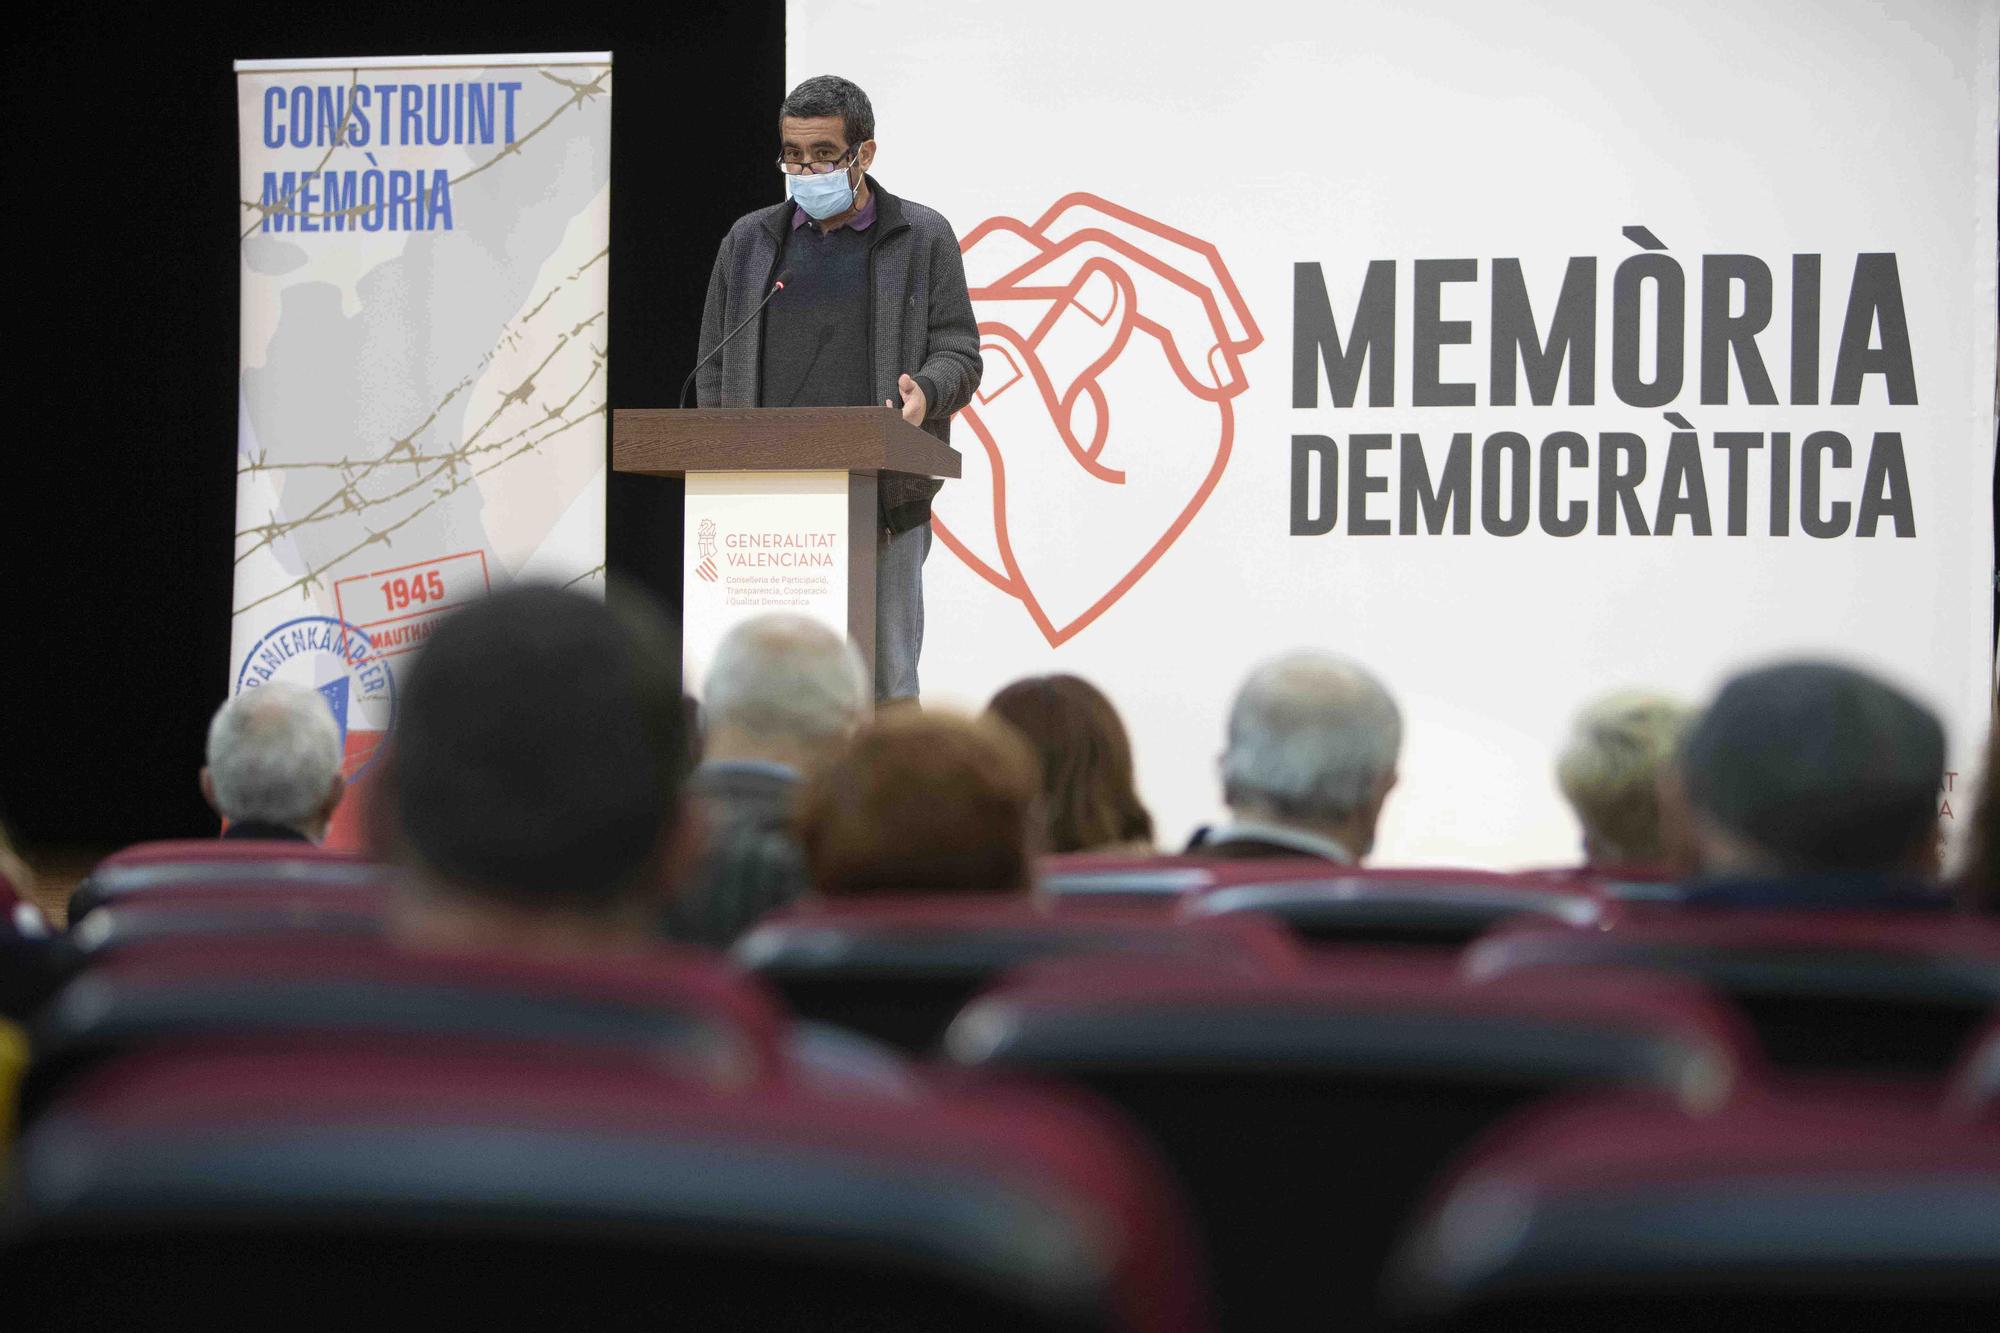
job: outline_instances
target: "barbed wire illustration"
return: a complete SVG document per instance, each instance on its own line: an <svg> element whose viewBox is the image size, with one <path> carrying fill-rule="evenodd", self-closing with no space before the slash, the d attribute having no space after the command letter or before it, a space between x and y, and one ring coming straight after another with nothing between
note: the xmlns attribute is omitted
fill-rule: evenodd
<svg viewBox="0 0 2000 1333"><path fill-rule="evenodd" d="M391 463L416 464L447 461L453 454L420 454L409 452L413 442L431 427L457 394L477 381L479 374L502 347L517 348L523 331L519 328L542 311L555 296L608 256L608 246L601 249L550 288L517 323L504 326L495 343L478 361L472 371L455 383L416 427L392 441L389 451L372 459L356 460L345 456L337 460L280 462L268 461L268 448L238 468L238 476L263 472L362 469L352 480L364 480L378 468ZM261 534L268 535L268 524L237 531L236 538ZM571 330L572 335L604 315L602 310ZM238 554L237 564L261 548L261 544ZM509 397L521 397L520 385Z"/></svg>
<svg viewBox="0 0 2000 1333"><path fill-rule="evenodd" d="M393 440L384 454L358 462L348 457L330 461L270 462L267 448L238 468L238 477L272 471L339 469L343 484L316 505L296 517L282 518L273 513L267 522L236 531L236 539L256 538L252 545L236 554L236 566L279 539L307 526L377 506L414 492L442 471L455 470L459 461L504 447L552 416L558 409L545 409L545 416L504 439L482 444L485 433L512 405L525 404L537 386L536 379L571 340L606 316L601 309L560 335L555 346L526 378L504 393L492 413L454 448L433 454L417 453L416 442L437 420L451 401L478 378L479 372L493 358L490 350L474 370L451 387L416 428ZM390 494L368 497L355 488L384 468L394 465L422 466L435 463L438 467ZM578 393L604 371L606 352L592 345L593 361L583 385L564 402L573 403Z"/></svg>
<svg viewBox="0 0 2000 1333"><path fill-rule="evenodd" d="M393 522L377 528L362 524L368 535L340 553L313 565L294 579L235 609L232 614L238 616L294 591L308 598L314 589L324 587L324 577L356 555L376 545L390 546L392 535L422 515L433 510L457 492L518 458L537 452L556 437L605 414L606 404L600 400L572 417L566 412L587 385L581 386L561 411L553 410L537 424L557 423L480 467L457 471L456 464L483 450L469 448L456 452L453 463L440 467L417 482L388 496L371 498L353 508L363 510L391 502L420 490L447 470L453 473L444 483L433 488L429 496ZM505 447L502 441L484 447L489 450ZM594 365L602 369L601 353Z"/></svg>
<svg viewBox="0 0 2000 1333"><path fill-rule="evenodd" d="M510 461L538 451L546 443L604 412L602 397L579 412L579 401L603 377L609 353L581 335L605 317L602 309L575 324L524 379L507 392L483 422L454 448L431 453L417 452L414 442L478 373L467 377L451 388L418 428L395 441L383 456L358 463L348 458L329 463L272 463L260 455L239 468L239 475L291 469L341 469L339 485L305 513L285 519L273 512L267 522L237 532L237 538L255 537L253 544L237 555L235 564L311 525L380 509L428 490L430 495L394 522L379 528L364 526L369 536L333 558L313 566L293 580L235 609L237 616L295 590L304 598L323 585L322 577L350 557L376 544L389 544L389 537L423 513L429 512L465 486ZM538 379L573 341L588 351L590 360L580 379L562 399L540 404L540 415L491 441L484 436L511 409L532 405ZM391 464L420 468L418 476L379 495L360 490L362 483ZM501 455L480 467L470 466L484 455ZM564 282L581 275L588 262Z"/></svg>

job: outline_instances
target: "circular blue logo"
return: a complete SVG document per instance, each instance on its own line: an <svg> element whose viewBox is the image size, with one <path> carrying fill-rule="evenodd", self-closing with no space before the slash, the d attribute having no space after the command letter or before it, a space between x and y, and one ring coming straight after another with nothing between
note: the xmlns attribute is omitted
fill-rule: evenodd
<svg viewBox="0 0 2000 1333"><path fill-rule="evenodd" d="M234 693L276 682L299 685L316 690L325 698L340 730L344 753L354 751L347 741L350 731L385 733L393 725L396 703L393 673L364 631L329 616L303 616L283 623L266 632L249 651L238 672Z"/></svg>

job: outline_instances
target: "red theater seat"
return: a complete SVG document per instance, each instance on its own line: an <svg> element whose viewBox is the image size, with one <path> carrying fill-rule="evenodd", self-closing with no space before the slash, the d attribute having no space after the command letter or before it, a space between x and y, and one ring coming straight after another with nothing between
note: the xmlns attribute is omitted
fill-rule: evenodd
<svg viewBox="0 0 2000 1333"><path fill-rule="evenodd" d="M1549 884L1566 884L1582 888L1607 901L1645 903L1677 902L1682 898L1677 876L1664 865L1638 862L1539 868L1519 872L1525 877Z"/></svg>
<svg viewBox="0 0 2000 1333"><path fill-rule="evenodd" d="M1154 905L1171 908L1193 893L1232 885L1281 883L1297 879L1323 879L1329 874L1328 862L1317 858L1269 858L1241 861L1191 856L1137 856L1084 853L1045 857L1038 865L1038 890L1044 897L1064 903L1122 906Z"/></svg>
<svg viewBox="0 0 2000 1333"><path fill-rule="evenodd" d="M1639 968L1690 975L1728 996L1746 1012L1774 1063L1790 1068L1942 1076L2000 1000L2000 921L1910 913L1765 912L1627 908L1595 931L1526 924L1503 927L1467 953L1467 966L1474 976L1490 977L1561 968Z"/></svg>
<svg viewBox="0 0 2000 1333"><path fill-rule="evenodd" d="M528 1065L471 1054L197 1051L125 1061L70 1092L24 1138L1 1256L12 1306L39 1298L71 1328L186 1327L244 1329L381 1318L396 1327L474 1329L698 1329L713 1333L807 1330L1194 1333L1203 1328L1196 1262L1164 1182L1120 1132L1090 1111L1019 1093L930 1102L919 1116L903 1103L812 1099L776 1090L723 1096L631 1069Z"/></svg>
<svg viewBox="0 0 2000 1333"><path fill-rule="evenodd" d="M1396 1261L1393 1301L1410 1327L1461 1330L1575 1329L1718 1333L1824 1333L1828 1330L1991 1330L2000 1307L2000 1135L1942 1121L1927 1102L1857 1087L1836 1093L1751 1097L1705 1117L1615 1099L1531 1115L1476 1154L1430 1207Z"/></svg>
<svg viewBox="0 0 2000 1333"><path fill-rule="evenodd" d="M1185 924L1144 908L1069 908L1025 896L1001 898L889 897L808 903L766 918L740 941L731 956L775 986L799 1016L854 1029L910 1052L929 1052L963 1004L1007 969L1035 959L1082 954L1201 958L1254 968L1285 965L1297 958L1296 948L1278 926L1255 920Z"/></svg>
<svg viewBox="0 0 2000 1333"><path fill-rule="evenodd" d="M418 953L336 936L171 939L118 951L68 981L40 1010L31 1029L36 1056L24 1088L23 1107L33 1113L82 1074L117 1056L164 1044L227 1039L272 1044L429 1042L469 1044L650 1062L704 1081L737 1084L777 1078L782 1017L767 996L716 961L675 951L552 959L489 952Z"/></svg>
<svg viewBox="0 0 2000 1333"><path fill-rule="evenodd" d="M209 840L152 841L125 849L101 861L70 895L67 918L72 927L99 906L164 889L193 886L266 885L275 888L291 885L312 885L332 888L380 884L391 871L356 855L301 842Z"/></svg>
<svg viewBox="0 0 2000 1333"><path fill-rule="evenodd" d="M1308 943L1459 947L1472 941L1502 922L1526 918L1577 926L1595 924L1603 905L1585 884L1469 870L1394 869L1342 871L1323 867L1320 877L1214 886L1192 894L1182 909L1193 917L1261 913L1275 918Z"/></svg>
<svg viewBox="0 0 2000 1333"><path fill-rule="evenodd" d="M118 899L114 904L95 908L62 937L62 951L71 970L120 950L164 940L203 937L241 938L306 934L376 937L384 931L391 890L386 883L330 886L254 880L223 885L170 886Z"/></svg>
<svg viewBox="0 0 2000 1333"><path fill-rule="evenodd" d="M1109 1098L1145 1130L1183 1179L1211 1256L1223 1323L1237 1329L1337 1328L1371 1323L1376 1278L1400 1224L1439 1168L1476 1135L1536 1097L1582 1087L1638 1086L1688 1104L1711 1105L1729 1095L1742 1075L1746 1049L1734 1016L1690 985L1640 978L1568 978L1473 985L1449 961L1411 953L1329 954L1265 975L1128 960L1051 962L1017 975L961 1013L945 1040L948 1055L965 1066L1061 1076Z"/></svg>

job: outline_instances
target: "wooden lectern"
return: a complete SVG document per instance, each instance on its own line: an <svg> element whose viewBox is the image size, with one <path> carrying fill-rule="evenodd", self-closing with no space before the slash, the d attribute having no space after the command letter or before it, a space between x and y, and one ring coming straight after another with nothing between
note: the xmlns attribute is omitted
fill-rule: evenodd
<svg viewBox="0 0 2000 1333"><path fill-rule="evenodd" d="M873 671L876 618L875 595L878 478L887 471L950 479L960 477L960 454L885 408L617 409L612 412L613 464L615 471L686 478L683 613L684 680L694 693L720 639L738 622L769 611L788 611L811 616L850 636Z"/></svg>

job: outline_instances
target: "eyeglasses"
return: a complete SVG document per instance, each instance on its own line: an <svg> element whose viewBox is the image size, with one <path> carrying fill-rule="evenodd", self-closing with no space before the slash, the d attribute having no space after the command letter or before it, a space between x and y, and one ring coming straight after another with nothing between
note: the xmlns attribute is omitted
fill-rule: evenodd
<svg viewBox="0 0 2000 1333"><path fill-rule="evenodd" d="M817 174L828 174L849 164L858 152L859 144L835 156L804 161L780 157L777 162L778 168L786 175Z"/></svg>

